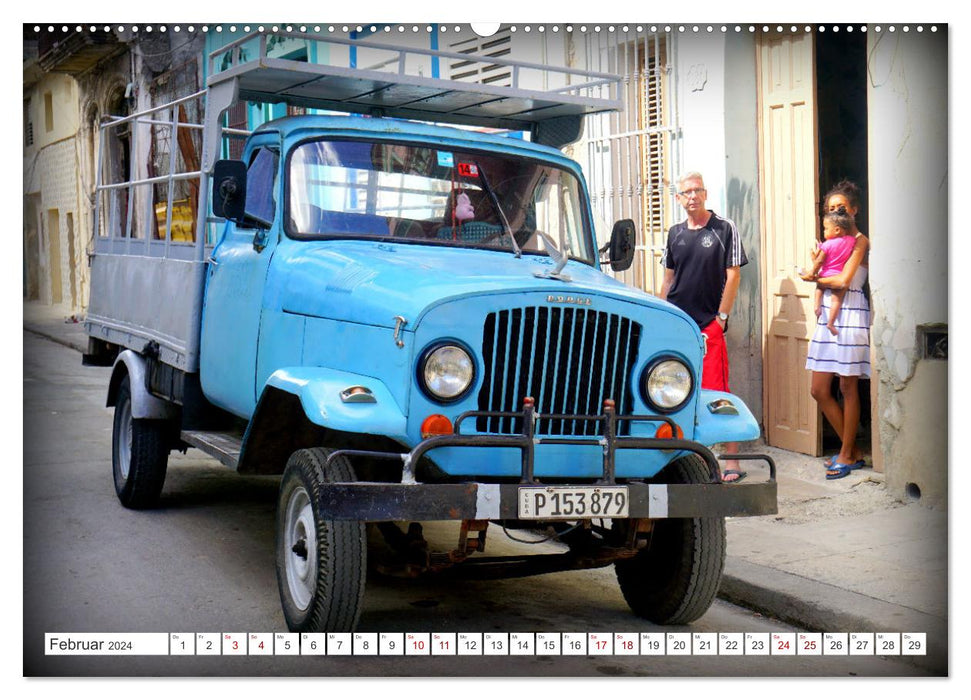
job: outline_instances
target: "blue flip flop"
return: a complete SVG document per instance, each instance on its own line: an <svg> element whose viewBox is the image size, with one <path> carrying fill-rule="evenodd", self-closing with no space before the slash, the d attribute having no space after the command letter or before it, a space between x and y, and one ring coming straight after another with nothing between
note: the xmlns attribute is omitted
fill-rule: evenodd
<svg viewBox="0 0 971 700"><path fill-rule="evenodd" d="M860 461L850 464L842 464L838 462L834 462L827 470L826 479L829 480L841 479L849 475L853 470L861 468L864 464L863 460L858 460Z"/></svg>
<svg viewBox="0 0 971 700"><path fill-rule="evenodd" d="M831 469L836 464L841 464L837 461L839 455L837 454L829 457L822 462L825 469ZM846 466L853 470L862 468L866 466L865 459L861 459L848 465L841 465Z"/></svg>

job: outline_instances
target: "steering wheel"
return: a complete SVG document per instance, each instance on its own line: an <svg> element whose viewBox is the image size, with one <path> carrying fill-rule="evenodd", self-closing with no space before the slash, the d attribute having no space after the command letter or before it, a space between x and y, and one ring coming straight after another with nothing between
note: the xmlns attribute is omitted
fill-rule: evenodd
<svg viewBox="0 0 971 700"><path fill-rule="evenodd" d="M476 245L491 245L498 241L503 240L507 238L507 233L503 231L498 231L498 232L490 234L477 242ZM515 240L517 245L521 248L523 247L523 243L521 241L521 232L513 232L510 234ZM494 247L513 249L512 242L508 243L502 243Z"/></svg>
<svg viewBox="0 0 971 700"><path fill-rule="evenodd" d="M426 233L420 222L416 220L400 220L395 228L394 237L417 238L422 238L426 237Z"/></svg>
<svg viewBox="0 0 971 700"><path fill-rule="evenodd" d="M479 240L474 242L477 245L490 245L497 241L505 236L504 232L490 234Z"/></svg>

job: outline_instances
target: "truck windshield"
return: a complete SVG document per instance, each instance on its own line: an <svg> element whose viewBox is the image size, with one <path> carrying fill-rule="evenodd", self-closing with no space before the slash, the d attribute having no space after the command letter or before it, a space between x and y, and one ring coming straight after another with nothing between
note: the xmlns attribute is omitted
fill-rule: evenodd
<svg viewBox="0 0 971 700"><path fill-rule="evenodd" d="M570 257L593 263L595 258L586 230L580 184L572 173L541 161L509 155L445 150L401 143L353 141L313 141L302 144L293 151L288 168L288 233L295 238L391 236L403 240L467 247L484 247L514 251L509 231L523 252L546 254L551 244Z"/></svg>

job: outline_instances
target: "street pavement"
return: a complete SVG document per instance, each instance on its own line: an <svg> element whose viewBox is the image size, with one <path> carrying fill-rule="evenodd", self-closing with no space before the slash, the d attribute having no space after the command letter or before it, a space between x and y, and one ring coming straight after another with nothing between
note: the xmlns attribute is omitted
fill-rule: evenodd
<svg viewBox="0 0 971 700"><path fill-rule="evenodd" d="M728 551L720 598L802 628L822 632L926 633L926 655L902 656L902 661L917 665L924 674L949 675L948 516L946 510L928 508L918 502L902 503L886 492L881 475L865 468L844 479L827 482L819 459L758 445L750 450L768 452L776 462L780 508L778 515L753 518L731 518L728 522ZM24 304L23 329L81 352L88 343L83 324L62 308L31 302ZM756 462L745 462L748 479L760 480L769 473Z"/></svg>

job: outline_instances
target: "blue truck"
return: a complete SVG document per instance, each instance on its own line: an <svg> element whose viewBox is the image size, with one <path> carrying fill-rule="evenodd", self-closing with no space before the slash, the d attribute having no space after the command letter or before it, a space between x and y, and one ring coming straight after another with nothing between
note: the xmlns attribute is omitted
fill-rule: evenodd
<svg viewBox="0 0 971 700"><path fill-rule="evenodd" d="M112 470L117 496L125 508L150 509L159 499L171 450L200 449L241 473L281 475L277 517L276 563L283 614L291 631L351 631L359 620L367 575L369 533L384 538L381 569L425 577L449 568L480 576L515 576L614 565L621 590L634 613L659 624L685 624L703 616L717 593L725 557L725 517L776 513L775 467L765 455L741 455L768 463L764 481L722 484L714 444L757 439L759 425L739 398L700 387L704 338L685 312L602 273L631 266L634 222L619 220L599 248L583 171L559 149L579 137L586 115L621 107L610 95L618 77L564 70L575 90L545 90L458 82L408 73L407 57L450 54L356 42L356 48L391 51L401 70L353 69L269 57L264 35L248 35L209 56L226 69L211 73L203 92L104 124L85 363L113 366L106 403L114 408ZM545 532L560 545L557 554L491 558L484 554L488 526ZM342 114L299 114L269 121L247 135L225 127L223 114L240 103L291 103ZM123 131L131 154L139 153L162 129L170 137L169 171L160 175L130 159L127 168L113 167L112 130ZM450 520L458 525L454 549L435 551L423 537L421 522ZM185 121L193 100L204 103L200 125ZM183 131L202 134L201 158ZM244 61L242 48L257 43L259 55ZM515 72L551 68L515 63ZM594 85L608 97L580 94ZM529 138L489 132L512 129ZM179 221L195 221L187 236Z"/></svg>

